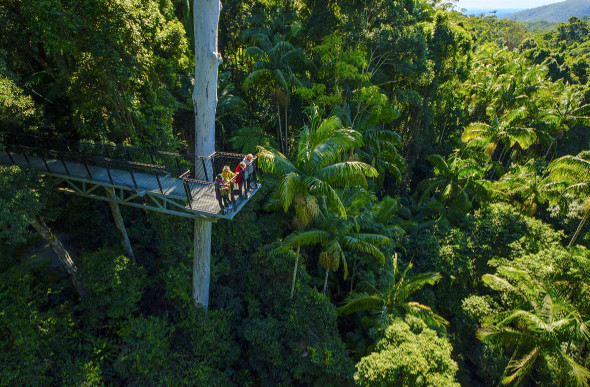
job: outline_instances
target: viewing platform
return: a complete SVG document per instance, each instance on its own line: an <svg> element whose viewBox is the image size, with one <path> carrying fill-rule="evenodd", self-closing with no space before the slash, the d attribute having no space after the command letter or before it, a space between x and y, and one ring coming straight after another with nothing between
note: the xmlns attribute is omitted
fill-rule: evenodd
<svg viewBox="0 0 590 387"><path fill-rule="evenodd" d="M228 165L232 171L246 156L241 154L216 152L206 157L143 149L121 145L110 145L83 141L79 142L63 141L57 139L6 134L0 134L0 164L29 167L52 179L52 186L57 190L81 196L178 216L193 218L214 222L220 219L233 219L248 201L260 188L260 184L255 186L257 170L257 159L253 159L242 185L234 183L230 198L232 207L223 211L217 198L214 177L222 171L223 166ZM251 189L247 189L249 181L252 185Z"/></svg>

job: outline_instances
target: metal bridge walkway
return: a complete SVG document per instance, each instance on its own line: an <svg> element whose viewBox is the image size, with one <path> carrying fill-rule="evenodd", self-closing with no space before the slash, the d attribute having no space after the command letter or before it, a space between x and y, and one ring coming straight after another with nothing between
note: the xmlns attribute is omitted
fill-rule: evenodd
<svg viewBox="0 0 590 387"><path fill-rule="evenodd" d="M239 190L244 193L242 197L234 190L232 211L224 214L216 198L215 186L212 182L212 177L221 172L224 165L229 165L232 171L245 155L218 152L206 157L191 156L167 152L152 151L119 145L115 146L102 144L77 142L65 142L47 138L9 135L0 135L0 164L29 167L52 179L53 186L58 190L90 198L107 201L113 201L120 204L190 218L196 218L213 222L222 219L232 219L243 207L251 196L257 192L259 188ZM253 179L256 168L255 159L249 171ZM197 178L189 178L190 174Z"/></svg>

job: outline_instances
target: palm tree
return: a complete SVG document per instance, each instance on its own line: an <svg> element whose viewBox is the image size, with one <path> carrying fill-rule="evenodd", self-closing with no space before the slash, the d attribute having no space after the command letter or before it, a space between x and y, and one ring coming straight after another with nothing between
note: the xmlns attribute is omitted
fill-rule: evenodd
<svg viewBox="0 0 590 387"><path fill-rule="evenodd" d="M485 284L494 289L501 289L518 295L523 302L523 308L518 308L490 316L476 334L481 341L515 349L501 379L501 385L520 385L526 378L539 358L550 357L560 360L579 385L587 385L590 380L590 370L579 364L568 354L569 344L566 349L563 343L571 340L573 335L586 341L590 337L590 333L579 312L562 296L545 284L538 283L525 271L509 267L500 267L497 275L484 275L482 278Z"/></svg>
<svg viewBox="0 0 590 387"><path fill-rule="evenodd" d="M386 314L393 314L402 317L407 314L415 315L421 318L428 323L443 327L449 324L444 318L433 312L431 308L427 306L414 301L409 300L410 296L427 285L434 285L441 277L440 273L428 272L420 274L411 278L406 277L412 266L411 262L401 274L398 268L398 261L397 254L392 255L392 270L388 277L387 288L383 291L376 290L376 294L360 293L353 293L346 299L344 304L338 308L338 313L342 315L348 315L362 311L375 312Z"/></svg>
<svg viewBox="0 0 590 387"><path fill-rule="evenodd" d="M333 207L342 219L346 219L346 209L335 189L344 187L357 186L367 187L367 177L375 177L379 174L372 166L356 161L343 161L343 154L352 150L362 145L362 136L354 130L343 128L339 119L334 116L322 120L320 112L317 107L313 106L308 109L309 124L302 128L298 137L297 152L293 161L289 160L286 156L270 147L258 147L258 155L259 165L262 169L275 175L279 178L279 185L276 192L278 196L278 202L286 213L294 202L298 224L305 227L320 214L318 200L327 199L328 205ZM293 274L291 297L293 296L299 258L297 253ZM293 246L299 252L299 246Z"/></svg>
<svg viewBox="0 0 590 387"><path fill-rule="evenodd" d="M491 125L483 122L475 122L468 125L464 130L462 136L462 141L467 143L468 148L472 146L485 148L486 154L491 155L499 144L504 144L497 161L501 162L507 150L511 149L517 143L524 151L536 141L537 137L533 128L528 128L516 125L516 121L522 119L526 113L526 108L522 107L508 112L499 119L498 116L494 116L493 120Z"/></svg>
<svg viewBox="0 0 590 387"><path fill-rule="evenodd" d="M545 186L546 190L551 191L556 189L565 188L561 193L560 198L569 190L587 193L590 188L590 151L584 151L575 156L568 155L557 159L550 163L547 169L548 173L548 182ZM569 247L573 245L587 220L590 215L590 197L584 201L584 216L569 244Z"/></svg>
<svg viewBox="0 0 590 387"><path fill-rule="evenodd" d="M297 151L293 161L289 160L285 155L269 147L258 147L258 156L259 166L265 171L276 175L279 179L279 184L277 190L279 200L285 212L290 208L294 201L296 212L304 216L302 220L303 225L307 224L320 213L316 210L312 211L305 211L308 206L318 209L317 200L326 198L328 202L342 218L346 219L346 210L335 189L339 188L356 186L367 187L367 177L377 177L378 173L374 167L359 161L344 161L344 154L362 145L362 137L360 133L351 129L343 128L340 120L335 115L323 120L317 107L313 106L308 110L309 124L302 128L298 137Z"/></svg>
<svg viewBox="0 0 590 387"><path fill-rule="evenodd" d="M509 199L516 201L522 212L530 216L534 215L539 205L545 201L544 188L545 182L538 173L539 167L537 160L531 159L524 165L518 165L513 167L509 172L505 174L496 182L492 185L491 192L497 192Z"/></svg>
<svg viewBox="0 0 590 387"><path fill-rule="evenodd" d="M343 264L345 280L348 276L348 266L345 251L352 252L358 254L371 256L378 260L381 264L385 264L385 257L379 248L390 244L390 238L379 234L361 232L351 217L343 218L330 211L323 211L319 217L315 220L313 229L295 233L288 236L283 243L286 248L299 248L303 246L320 245L321 249L319 256L320 265L326 270L324 282L323 293L326 294L328 275L330 270L335 271ZM363 201L364 197L347 203L348 212L354 212L351 207ZM293 279L295 282L295 273Z"/></svg>
<svg viewBox="0 0 590 387"><path fill-rule="evenodd" d="M546 154L547 157L553 145L563 134L563 130L569 130L580 124L586 124L590 121L590 117L586 116L590 113L590 104L583 104L584 95L583 90L571 85L566 85L561 81L553 83L551 99L552 106L544 111L544 119L550 122L554 125L555 131L551 136L551 141Z"/></svg>
<svg viewBox="0 0 590 387"><path fill-rule="evenodd" d="M483 178L483 171L476 160L471 158L465 159L460 159L457 154L453 155L451 162L447 162L440 155L435 154L427 156L427 160L434 166L434 177L425 180L420 183L417 188L422 194L420 198L421 203L432 197L437 197L439 201L454 212L463 213L467 212L472 206L472 199L487 200L489 196L486 187L487 183Z"/></svg>
<svg viewBox="0 0 590 387"><path fill-rule="evenodd" d="M383 178L385 170L390 172L398 182L401 181L402 175L405 168L405 161L398 151L398 149L401 145L401 137L397 132L387 129L373 121L372 115L367 112L359 111L353 117L350 104L345 104L344 106L335 108L334 112L342 121L347 126L361 133L363 136L364 143L362 147L355 150L361 160L374 166Z"/></svg>
<svg viewBox="0 0 590 387"><path fill-rule="evenodd" d="M525 58L510 50L504 49L499 51L495 44L484 44L477 51L476 58L473 63L470 76L464 85L467 96L468 111L472 122L483 121L488 117L492 118L496 115L501 115L524 105L529 112L534 112L538 110L538 106L543 106L538 102L539 92L547 90L547 83L546 79L547 69L540 65L530 65Z"/></svg>
<svg viewBox="0 0 590 387"><path fill-rule="evenodd" d="M262 85L269 88L277 107L277 117L278 125L277 140L283 152L288 153L288 107L290 103L291 89L294 85L300 85L300 80L295 74L297 69L304 69L312 66L301 48L297 48L290 43L280 34L271 35L259 30L249 30L244 33L243 38L252 44L246 51L246 56L254 60L250 73L243 82L244 88L249 88L255 85ZM282 130L281 107L284 112L284 134Z"/></svg>

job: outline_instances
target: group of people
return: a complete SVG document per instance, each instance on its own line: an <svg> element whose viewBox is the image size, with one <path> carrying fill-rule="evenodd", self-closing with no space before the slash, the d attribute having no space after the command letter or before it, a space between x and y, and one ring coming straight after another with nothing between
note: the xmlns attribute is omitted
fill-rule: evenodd
<svg viewBox="0 0 590 387"><path fill-rule="evenodd" d="M223 166L222 173L217 175L214 182L215 186L216 198L224 214L233 208L233 202L230 198L230 193L233 193L236 187L239 191L239 195L241 199L244 195L247 199L248 190L257 188L256 171L254 167L254 158L252 154L248 154L244 158L236 167L233 173L228 165Z"/></svg>

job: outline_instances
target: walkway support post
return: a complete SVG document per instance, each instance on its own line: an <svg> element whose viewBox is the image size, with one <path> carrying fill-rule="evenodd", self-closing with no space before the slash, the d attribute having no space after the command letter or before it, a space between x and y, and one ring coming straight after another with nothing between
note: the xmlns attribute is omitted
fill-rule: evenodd
<svg viewBox="0 0 590 387"><path fill-rule="evenodd" d="M51 231L44 221L38 217L30 217L29 222L33 227L50 246L60 261L67 271L80 297L85 297L88 293L77 277L77 272L78 270L75 263L68 252L60 241Z"/></svg>
<svg viewBox="0 0 590 387"><path fill-rule="evenodd" d="M198 0L193 3L194 32L195 40L195 78L194 89L192 97L195 116L195 156L209 156L215 151L215 117L217 101L217 90L218 68L222 60L218 48L218 28L221 5L220 0ZM194 229L194 246L193 279L192 283L194 302L208 309L209 296L212 223L195 220ZM212 168L206 176L212 179L213 175L212 166L206 165L206 168Z"/></svg>
<svg viewBox="0 0 590 387"><path fill-rule="evenodd" d="M106 192L107 196L110 200L108 202L117 229L118 229L120 236L122 245L128 257L136 264L136 260L134 254L128 235L120 210L119 206L116 200L114 189L105 187Z"/></svg>

